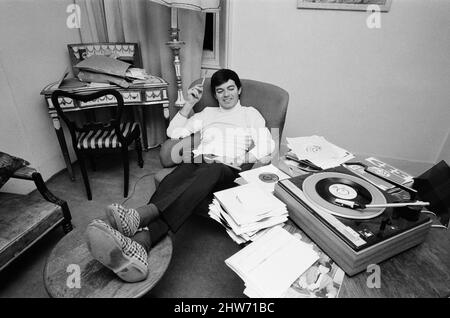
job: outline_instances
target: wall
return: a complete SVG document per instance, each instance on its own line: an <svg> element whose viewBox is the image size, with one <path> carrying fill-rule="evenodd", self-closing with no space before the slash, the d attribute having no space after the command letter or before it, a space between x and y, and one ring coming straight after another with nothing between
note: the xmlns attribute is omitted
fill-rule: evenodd
<svg viewBox="0 0 450 318"><path fill-rule="evenodd" d="M363 11L305 10L296 9L296 0L231 0L229 21L230 35L228 51L229 67L237 70L241 76L271 82L284 88L291 94L286 123L285 136L291 137L295 136L322 135L332 142L356 153L428 163L433 163L441 152L447 136L450 119L450 91L448 87L450 72L448 56L450 49L450 0L394 0L390 12L381 15L381 29L369 29L365 23L369 14Z"/></svg>
<svg viewBox="0 0 450 318"><path fill-rule="evenodd" d="M448 130L447 136L443 144L440 152L437 157L436 162L443 160L445 160L448 165L450 165L450 127Z"/></svg>
<svg viewBox="0 0 450 318"><path fill-rule="evenodd" d="M6 152L19 157L27 158L30 151L28 142L23 127L20 127L21 122L11 90L10 85L6 76L2 62L0 59L0 95L2 99L0 103L0 107L2 114L0 117L0 125L1 129L0 138L0 151ZM27 182L16 180L10 180L2 187L2 191L24 193L32 190L32 185Z"/></svg>
<svg viewBox="0 0 450 318"><path fill-rule="evenodd" d="M291 98L285 132L285 136L323 135L331 141L353 152L428 163L450 158L448 131L450 119L449 100L450 102L448 55L450 48L449 20L450 0L395 0L389 13L382 15L382 29L370 29L366 27L367 12L296 10L296 0L230 0L228 64L244 77L272 82L288 90ZM2 98L0 102L0 149L25 158L47 178L65 167L53 127L40 91L47 84L56 80L69 63L66 44L80 42L78 30L66 28L66 9L71 0L0 0L0 91ZM2 191L27 193L31 188L13 180L3 186Z"/></svg>
<svg viewBox="0 0 450 318"><path fill-rule="evenodd" d="M0 102L0 108L2 113L0 121L0 150L20 156L27 160L42 173L43 177L47 179L65 167L54 130L52 122L48 116L46 104L40 92L45 85L58 79L68 64L70 66L66 44L80 42L78 30L67 28L66 23L67 16L66 9L71 0L38 0L29 1L1 0L0 5L0 91L2 98ZM32 189L32 184L11 180L0 190L8 192L26 193Z"/></svg>

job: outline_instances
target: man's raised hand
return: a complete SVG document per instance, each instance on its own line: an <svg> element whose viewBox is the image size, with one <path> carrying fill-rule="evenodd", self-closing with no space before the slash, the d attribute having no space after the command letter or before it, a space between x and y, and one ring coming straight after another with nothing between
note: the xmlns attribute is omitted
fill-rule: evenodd
<svg viewBox="0 0 450 318"><path fill-rule="evenodd" d="M203 92L203 87L201 84L197 84L189 89L187 93L187 97L186 101L193 105L194 105L201 99Z"/></svg>
<svg viewBox="0 0 450 318"><path fill-rule="evenodd" d="M180 110L180 114L185 117L188 118L189 115L192 109L197 102L201 99L203 92L203 87L200 83L188 89L187 95L186 102L182 109Z"/></svg>

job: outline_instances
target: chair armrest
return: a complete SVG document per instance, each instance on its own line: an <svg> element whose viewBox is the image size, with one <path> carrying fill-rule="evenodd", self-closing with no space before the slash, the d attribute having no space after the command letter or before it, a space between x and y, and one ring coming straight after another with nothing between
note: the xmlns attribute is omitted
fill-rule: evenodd
<svg viewBox="0 0 450 318"><path fill-rule="evenodd" d="M196 133L182 139L169 139L164 142L161 147L160 154L160 161L163 167L167 168L181 163L182 162L192 162L192 150L196 148L200 143L200 133Z"/></svg>
<svg viewBox="0 0 450 318"><path fill-rule="evenodd" d="M64 216L67 221L71 221L71 215L66 201L62 200L57 197L52 193L50 191L47 187L41 175L38 171L33 168L29 167L24 167L17 170L11 177L13 178L27 180L32 180L35 184L39 192L43 197L47 201L55 204L60 206L62 210Z"/></svg>
<svg viewBox="0 0 450 318"><path fill-rule="evenodd" d="M33 173L37 172L34 168L28 167L23 167L13 172L15 173L11 176L12 178L28 180L33 180L33 176L32 178Z"/></svg>

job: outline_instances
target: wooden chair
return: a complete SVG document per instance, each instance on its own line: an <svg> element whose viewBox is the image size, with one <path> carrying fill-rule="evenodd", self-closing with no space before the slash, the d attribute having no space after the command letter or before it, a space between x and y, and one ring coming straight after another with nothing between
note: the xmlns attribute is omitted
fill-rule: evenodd
<svg viewBox="0 0 450 318"><path fill-rule="evenodd" d="M124 171L124 197L128 197L129 170L128 147L134 140L138 158L138 164L142 169L143 163L141 139L141 133L138 123L131 121L123 121L124 102L122 96L117 90L111 89L107 89L90 94L76 94L58 90L52 93L51 100L59 116L67 125L71 135L72 144L78 160L82 174L87 194L88 200L92 200L92 196L84 158L88 157L92 160L91 155L101 152L120 151L122 156ZM62 110L60 103L65 99L63 98L70 98L86 105L91 101L99 99L108 99L115 98L118 106L112 109L112 120L104 122L89 122L80 127L74 121L69 119Z"/></svg>

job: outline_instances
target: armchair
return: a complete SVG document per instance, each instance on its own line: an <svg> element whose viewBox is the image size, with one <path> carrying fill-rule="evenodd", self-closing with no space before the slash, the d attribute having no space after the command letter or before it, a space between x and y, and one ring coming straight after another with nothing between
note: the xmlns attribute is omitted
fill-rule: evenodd
<svg viewBox="0 0 450 318"><path fill-rule="evenodd" d="M259 111L266 121L266 126L271 132L276 144L276 151L278 151L284 125L289 99L289 94L283 89L272 84L246 79L241 79L242 87L242 92L240 98L241 104L245 106L253 106ZM197 147L200 141L200 135L197 133L182 139L169 139L161 146L160 155L160 161L164 169L160 170L155 176L155 185L158 186L161 181L174 169L176 165L182 162L190 162L192 155L191 151ZM205 80L202 98L194 107L194 112L200 112L206 107L219 107L218 103L211 93L210 84L210 78ZM198 79L191 84L191 87L202 82Z"/></svg>
<svg viewBox="0 0 450 318"><path fill-rule="evenodd" d="M4 268L56 226L61 225L65 233L71 232L72 228L70 211L66 201L60 199L50 192L42 178L41 174L33 168L28 167L24 167L14 172L11 178L33 181L37 189L41 196L32 194L26 195L20 195L4 193L0 193L0 271Z"/></svg>

